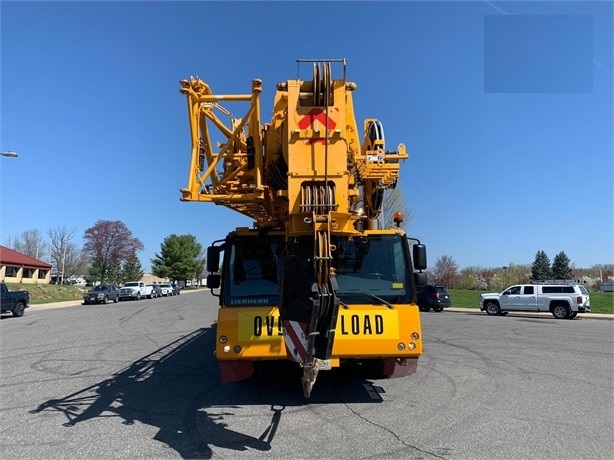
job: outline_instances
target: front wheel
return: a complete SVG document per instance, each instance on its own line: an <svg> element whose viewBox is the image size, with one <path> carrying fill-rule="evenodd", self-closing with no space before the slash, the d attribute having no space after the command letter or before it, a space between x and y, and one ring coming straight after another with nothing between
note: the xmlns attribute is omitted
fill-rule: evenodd
<svg viewBox="0 0 614 460"><path fill-rule="evenodd" d="M114 299L114 303L118 303L119 302L119 298L117 295Z"/></svg>
<svg viewBox="0 0 614 460"><path fill-rule="evenodd" d="M500 309L498 304L492 301L490 301L486 303L485 309L488 315L499 315L500 313Z"/></svg>
<svg viewBox="0 0 614 460"><path fill-rule="evenodd" d="M25 311L25 304L22 302L18 302L12 312L13 316L16 317L21 317L24 315Z"/></svg>
<svg viewBox="0 0 614 460"><path fill-rule="evenodd" d="M436 306L438 307L433 307L433 310L436 312L441 312L443 311L443 307L441 306Z"/></svg>
<svg viewBox="0 0 614 460"><path fill-rule="evenodd" d="M136 300L139 301L141 298L141 296L139 292L136 296Z"/></svg>
<svg viewBox="0 0 614 460"><path fill-rule="evenodd" d="M569 319L573 319L577 316L578 312L571 312L570 316L569 314Z"/></svg>
<svg viewBox="0 0 614 460"><path fill-rule="evenodd" d="M419 310L423 312L427 312L430 311L430 307L427 302L422 301L418 303L419 309Z"/></svg>
<svg viewBox="0 0 614 460"><path fill-rule="evenodd" d="M568 306L563 304L558 304L553 307L552 312L553 316L557 319L564 319L570 316L571 312Z"/></svg>

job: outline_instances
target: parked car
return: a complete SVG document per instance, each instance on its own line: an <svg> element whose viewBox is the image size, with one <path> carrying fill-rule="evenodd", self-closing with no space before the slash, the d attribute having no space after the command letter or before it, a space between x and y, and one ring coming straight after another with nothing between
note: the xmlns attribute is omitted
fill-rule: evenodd
<svg viewBox="0 0 614 460"><path fill-rule="evenodd" d="M504 315L511 311L530 312L549 312L557 319L574 319L578 313L587 313L591 311L589 294L584 285L562 280L555 280L551 282L536 282L532 284L523 284L511 286L500 293L494 293L480 294L480 311L485 311L490 315Z"/></svg>
<svg viewBox="0 0 614 460"><path fill-rule="evenodd" d="M96 286L86 293L84 294L83 299L84 299L83 304L96 304L100 303L105 304L112 300L115 304L119 301L119 297L120 293L119 289L116 285L112 284L103 284Z"/></svg>
<svg viewBox="0 0 614 460"><path fill-rule="evenodd" d="M451 307L451 301L449 293L443 286L423 285L417 292L417 300L420 311L428 312L432 309L437 312L441 312L444 308Z"/></svg>
<svg viewBox="0 0 614 460"><path fill-rule="evenodd" d="M173 289L170 283L162 283L164 284L159 284L160 287L162 292L162 296L170 296L174 295L173 290Z"/></svg>
<svg viewBox="0 0 614 460"><path fill-rule="evenodd" d="M177 283L173 283L171 284L173 291L173 295L180 295L180 288L178 284Z"/></svg>
<svg viewBox="0 0 614 460"><path fill-rule="evenodd" d="M159 284L151 284L146 286L152 287L152 298L161 297L162 297L162 290Z"/></svg>
<svg viewBox="0 0 614 460"><path fill-rule="evenodd" d="M120 290L120 300L131 299L139 300L142 298L152 298L152 288L141 281L131 281L124 284Z"/></svg>

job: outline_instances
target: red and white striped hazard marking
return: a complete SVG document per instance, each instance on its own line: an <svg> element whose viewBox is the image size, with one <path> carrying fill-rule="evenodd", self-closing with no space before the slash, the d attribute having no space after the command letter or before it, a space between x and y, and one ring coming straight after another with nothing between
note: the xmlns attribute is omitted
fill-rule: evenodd
<svg viewBox="0 0 614 460"><path fill-rule="evenodd" d="M300 363L304 363L306 358L306 350L308 341L307 337L308 337L307 331L308 327L307 323L302 323L295 321L284 320L283 322L284 332L284 339L287 355L292 360Z"/></svg>

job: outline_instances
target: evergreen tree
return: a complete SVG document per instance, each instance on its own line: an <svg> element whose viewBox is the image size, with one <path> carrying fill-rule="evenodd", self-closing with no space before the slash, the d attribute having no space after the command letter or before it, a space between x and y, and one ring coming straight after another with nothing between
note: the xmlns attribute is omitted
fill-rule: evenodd
<svg viewBox="0 0 614 460"><path fill-rule="evenodd" d="M97 281L101 280L101 268L99 264L95 262L89 267L88 273L85 279L87 283L91 283L92 284Z"/></svg>
<svg viewBox="0 0 614 460"><path fill-rule="evenodd" d="M165 241L161 245L160 255L156 254L154 259L151 259L152 265L152 272L155 276L162 277L167 277L174 281L181 280L186 281L194 278L200 276L204 262L203 249L201 245L193 235L178 235L172 234L163 240Z"/></svg>
<svg viewBox="0 0 614 460"><path fill-rule="evenodd" d="M141 280L144 274L141 263L135 252L123 265L121 271L121 275L124 282L131 281L136 281Z"/></svg>
<svg viewBox="0 0 614 460"><path fill-rule="evenodd" d="M118 285L122 283L122 271L120 263L112 263L107 266L107 271L105 279L107 283L118 284Z"/></svg>
<svg viewBox="0 0 614 460"><path fill-rule="evenodd" d="M550 261L547 255L543 250L539 250L536 255L535 260L532 265L532 280L542 280L551 279L552 275L552 269L551 271Z"/></svg>
<svg viewBox="0 0 614 460"><path fill-rule="evenodd" d="M563 250L554 257L552 267L552 274L554 279L561 280L567 280L572 279L573 274L571 269L569 265L570 260Z"/></svg>

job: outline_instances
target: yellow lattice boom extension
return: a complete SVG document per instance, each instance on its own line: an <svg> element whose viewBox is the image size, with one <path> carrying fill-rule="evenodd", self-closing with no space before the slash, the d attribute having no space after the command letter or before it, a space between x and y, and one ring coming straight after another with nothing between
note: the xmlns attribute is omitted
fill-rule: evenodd
<svg viewBox="0 0 614 460"><path fill-rule="evenodd" d="M187 96L192 151L188 186L181 190L183 201L204 201L226 206L252 218L256 226L287 230L288 235L313 232L313 227L309 221L314 216L328 216L333 233L355 234L357 220L376 218L381 209L381 191L395 185L398 178L400 161L408 157L403 144L394 152L385 151L383 132L378 119L366 119L360 137L355 119L352 96L357 84L345 81L345 61L341 78L332 80L330 62L313 62L313 79L305 81L291 80L277 84L271 122L262 125L260 115L261 80L253 79L250 94L216 95L202 79L181 80L181 92ZM233 117L228 107L234 102L249 103L246 113L240 118ZM214 132L225 140L213 145ZM225 115L231 118L226 124L221 118Z"/></svg>

